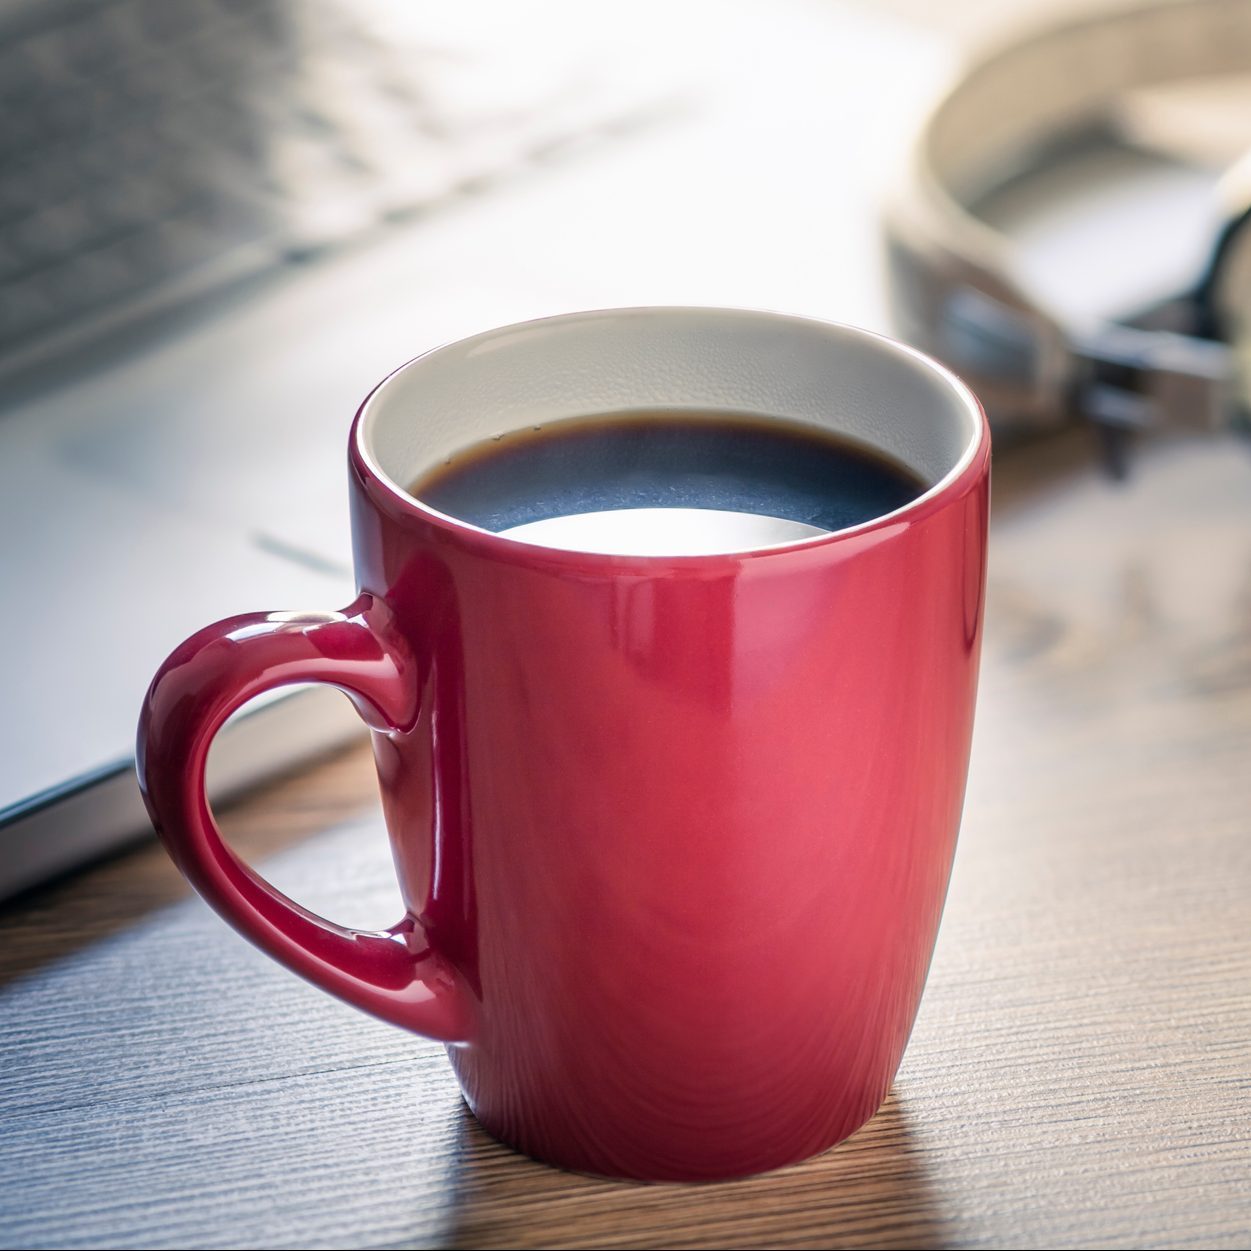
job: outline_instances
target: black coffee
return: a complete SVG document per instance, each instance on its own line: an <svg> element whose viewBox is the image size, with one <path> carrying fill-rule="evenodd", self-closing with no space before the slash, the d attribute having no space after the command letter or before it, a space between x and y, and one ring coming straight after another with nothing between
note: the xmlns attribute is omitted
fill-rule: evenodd
<svg viewBox="0 0 1251 1251"><path fill-rule="evenodd" d="M409 487L412 494L436 509L489 530L511 533L553 546L639 554L732 551L842 529L888 513L916 498L926 487L917 474L877 452L811 427L745 415L634 412L561 421L495 438L460 452Z"/></svg>

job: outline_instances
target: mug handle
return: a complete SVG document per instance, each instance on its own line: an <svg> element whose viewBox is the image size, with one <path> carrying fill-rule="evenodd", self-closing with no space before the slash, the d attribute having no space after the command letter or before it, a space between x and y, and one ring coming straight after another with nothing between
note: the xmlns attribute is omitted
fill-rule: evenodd
<svg viewBox="0 0 1251 1251"><path fill-rule="evenodd" d="M211 740L231 713L261 692L293 683L324 682L344 690L372 730L398 734L413 728L420 699L415 664L406 643L391 627L385 602L364 594L343 612L245 614L206 627L181 644L162 665L147 692L139 725L137 755L139 781L151 820L175 863L208 903L243 935L282 964L332 994L378 1017L444 1043L468 1042L470 1014L468 997L448 962L430 949L420 926L412 915L385 932L360 931L336 925L295 904L263 880L224 843L205 796L205 767Z"/></svg>

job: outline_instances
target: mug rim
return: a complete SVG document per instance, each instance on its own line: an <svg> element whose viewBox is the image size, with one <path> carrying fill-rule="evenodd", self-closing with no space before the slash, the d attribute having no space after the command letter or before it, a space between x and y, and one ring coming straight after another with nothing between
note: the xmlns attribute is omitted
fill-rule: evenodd
<svg viewBox="0 0 1251 1251"><path fill-rule="evenodd" d="M983 405L965 382L933 357L890 336L845 322L773 310L733 306L644 305L578 310L510 323L438 344L399 365L372 388L356 411L349 434L349 462L373 503L396 521L420 520L469 547L499 558L585 565L588 561L619 569L629 565L651 574L666 566L703 567L770 556L827 549L861 537L880 534L922 520L968 489L987 469L990 455L991 432ZM946 474L916 497L898 508L854 525L822 534L724 552L656 555L604 553L588 549L564 548L492 531L438 510L409 492L382 468L370 445L371 427L383 392L427 359L452 348L468 351L522 330L613 317L653 315L657 313L706 317L756 318L803 325L872 340L953 393L972 426L963 450Z"/></svg>

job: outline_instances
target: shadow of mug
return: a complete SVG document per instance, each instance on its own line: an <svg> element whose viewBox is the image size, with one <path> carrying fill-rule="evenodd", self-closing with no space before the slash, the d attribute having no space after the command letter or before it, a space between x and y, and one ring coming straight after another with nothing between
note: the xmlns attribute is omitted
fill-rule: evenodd
<svg viewBox="0 0 1251 1251"><path fill-rule="evenodd" d="M639 1247L935 1247L943 1245L943 1222L901 1098L892 1093L875 1117L848 1140L817 1157L774 1172L723 1183L636 1183L570 1173L527 1159L492 1139L462 1105L458 1130L458 1172L445 1246L460 1248L507 1246L518 1248Z"/></svg>

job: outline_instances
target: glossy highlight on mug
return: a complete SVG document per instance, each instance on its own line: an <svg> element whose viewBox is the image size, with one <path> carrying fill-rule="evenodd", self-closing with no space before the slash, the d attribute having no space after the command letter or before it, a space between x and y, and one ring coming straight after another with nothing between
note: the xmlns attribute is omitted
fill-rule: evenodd
<svg viewBox="0 0 1251 1251"><path fill-rule="evenodd" d="M213 905L254 942L309 980L376 1015L445 1042L467 1101L488 1132L540 1159L582 1171L648 1179L715 1179L757 1172L814 1155L855 1131L879 1106L898 1067L924 986L955 848L971 734L984 590L989 441L977 404L939 367L865 332L766 314L667 309L576 315L484 335L441 363L417 361L385 383L358 415L349 450L358 600L341 614L258 614L209 627L176 650L152 684L141 725L140 771L152 816L180 867ZM823 346L883 375L884 407L927 393L969 437L935 488L887 520L769 550L691 557L628 557L543 548L458 523L410 499L384 465L404 443L393 429L404 393L434 395L463 374L483 393L491 373L473 369L492 353L505 383L518 371L561 377L562 351L590 352L602 373L668 344L672 377L706 378L726 345L737 360L759 342L762 371L790 345L790 368L821 369ZM268 887L222 844L202 793L203 763L212 734L235 706L270 686L316 679L346 689L369 724L406 917L389 932L363 935L314 917Z"/></svg>

